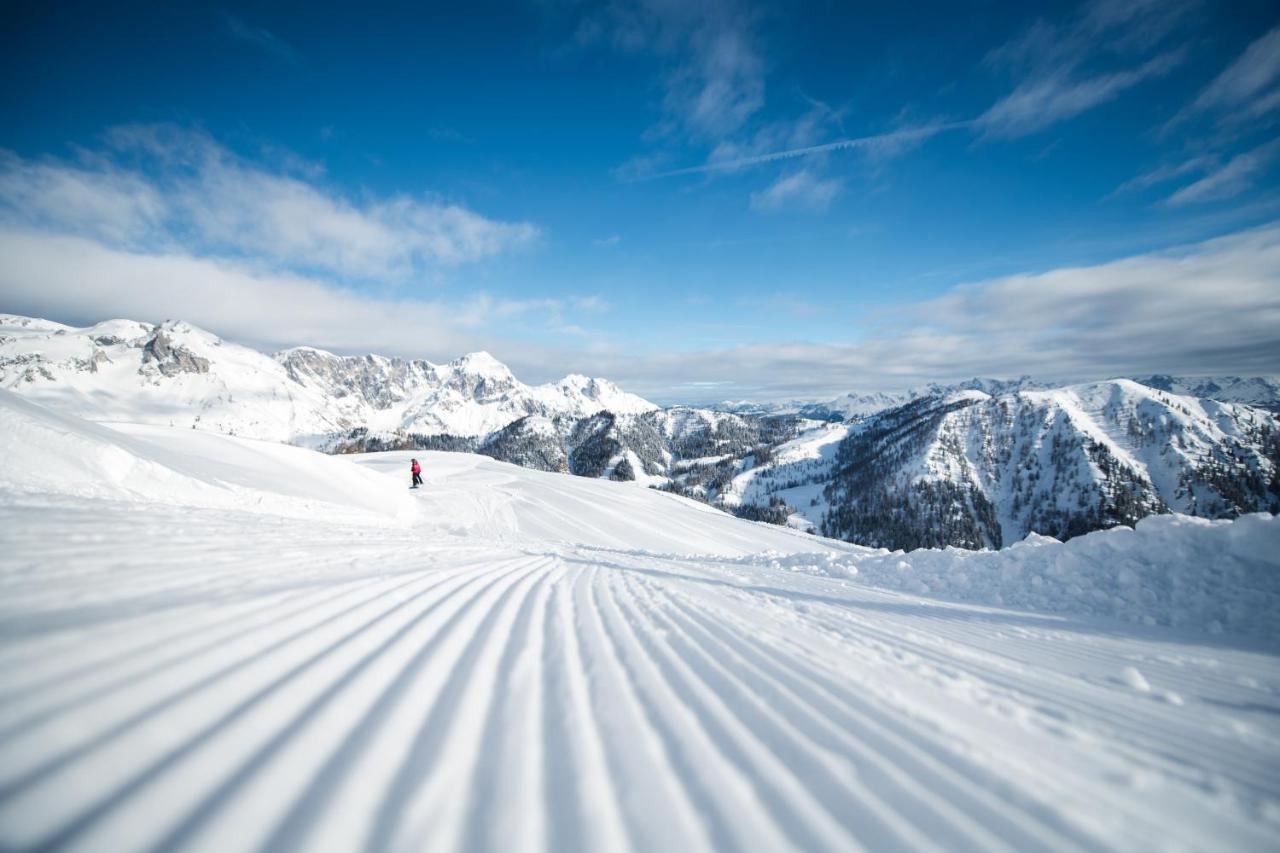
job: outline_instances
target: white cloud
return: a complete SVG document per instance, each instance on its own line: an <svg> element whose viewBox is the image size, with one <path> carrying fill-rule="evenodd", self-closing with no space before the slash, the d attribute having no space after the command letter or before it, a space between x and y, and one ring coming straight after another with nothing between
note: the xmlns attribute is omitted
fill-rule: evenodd
<svg viewBox="0 0 1280 853"><path fill-rule="evenodd" d="M1211 170L1218 162L1216 158L1208 155L1200 155L1175 164L1167 164L1148 171L1129 180L1119 186L1113 191L1112 196L1131 192L1140 191L1193 173Z"/></svg>
<svg viewBox="0 0 1280 853"><path fill-rule="evenodd" d="M161 228L172 209L163 194L142 176L117 168L109 162L98 160L87 168L58 163L33 163L25 161L10 152L0 151L0 209L7 208L10 215L40 225L90 233L117 242L130 242L139 236Z"/></svg>
<svg viewBox="0 0 1280 853"><path fill-rule="evenodd" d="M238 156L205 134L169 126L133 126L110 131L107 151L84 155L79 162L29 162L9 153L0 158L0 213L7 221L91 237L121 246L184 251L214 256L230 256L278 268L322 272L352 279L402 279L436 265L454 265L478 260L534 243L540 234L533 224L495 221L456 204L404 195L354 200L317 182L316 170L273 169Z"/></svg>
<svg viewBox="0 0 1280 853"><path fill-rule="evenodd" d="M222 18L226 30L232 37L257 47L293 65L299 65L302 60L301 54L289 44L268 30L248 24L242 19L229 13L223 13Z"/></svg>
<svg viewBox="0 0 1280 853"><path fill-rule="evenodd" d="M740 156L738 147L721 146L711 161L703 165L643 174L643 180L713 172L731 172L755 166L832 153L845 150L857 150L875 156L884 157L891 156L918 144L942 132L972 126L973 121L936 122L921 126L903 128L879 134L837 140L825 143Z"/></svg>
<svg viewBox="0 0 1280 853"><path fill-rule="evenodd" d="M1259 114L1255 106L1264 111L1280 106L1280 91L1271 87L1280 77L1280 26L1251 43L1239 57L1205 88L1191 105L1191 112L1246 107L1246 113Z"/></svg>
<svg viewBox="0 0 1280 853"><path fill-rule="evenodd" d="M704 394L689 390L672 394L671 389L697 382L719 382L726 397L788 398L832 396L852 390L890 390L931 381L957 380L977 375L1008 377L1029 374L1048 379L1079 380L1159 372L1194 374L1280 374L1280 223L1173 250L1146 254L1102 264L1018 275L957 287L937 299L904 308L900 321L857 343L757 344L713 351L662 354L639 359L595 357L598 369L636 392L664 399L704 399Z"/></svg>
<svg viewBox="0 0 1280 853"><path fill-rule="evenodd" d="M1237 195L1251 188L1256 176L1263 171L1280 152L1280 139L1236 156L1223 165L1197 181L1173 193L1166 201L1167 205L1178 206L1196 202L1219 200Z"/></svg>
<svg viewBox="0 0 1280 853"><path fill-rule="evenodd" d="M464 352L484 348L515 356L514 364L538 352L538 347L502 339L494 328L504 321L550 329L561 325L562 302L554 299L509 300L478 293L450 301L377 297L310 276L266 272L243 263L176 252L140 253L110 247L87 238L0 227L0 291L4 294L0 310L55 318L74 323L90 323L114 317L156 321L167 318L184 319L235 340L269 348L306 344L344 352L368 352L448 360Z"/></svg>
<svg viewBox="0 0 1280 853"><path fill-rule="evenodd" d="M1073 79L1066 71L1060 70L1048 76L1032 78L1022 83L1010 94L987 110L976 122L988 135L998 137L1015 137L1030 134L1113 100L1126 91L1148 79L1164 75L1181 62L1184 55L1181 51L1171 51L1153 58L1134 69L1097 75L1083 79Z"/></svg>
<svg viewBox="0 0 1280 853"><path fill-rule="evenodd" d="M520 358L540 351L536 340L567 329L563 299L503 299L472 291L434 299L401 298L404 286L447 266L473 262L524 247L539 237L534 225L492 220L456 204L404 195L350 197L322 184L323 170L284 152L270 153L270 163L248 161L201 133L168 126L116 128L101 152L80 152L74 160L31 161L0 151L0 293L6 309L83 323L121 316L144 320L185 319L236 340L267 346L311 344L341 351L363 350L446 359L475 348L509 349Z"/></svg>
<svg viewBox="0 0 1280 853"><path fill-rule="evenodd" d="M764 104L764 82L762 62L743 29L721 29L718 22L701 28L691 35L692 56L671 74L666 103L670 111L681 116L697 137L716 139L740 129Z"/></svg>
<svg viewBox="0 0 1280 853"><path fill-rule="evenodd" d="M575 297L571 300L571 304L574 309L587 313L601 314L609 312L613 306L602 296L598 294L591 295L581 296Z"/></svg>
<svg viewBox="0 0 1280 853"><path fill-rule="evenodd" d="M956 287L938 298L903 308L872 330L850 325L851 335L866 334L855 343L758 343L705 351L636 352L635 346L601 340L564 315L608 310L599 298L505 300L481 293L452 300L413 300L376 297L313 277L269 272L236 261L197 257L181 251L146 253L113 248L91 239L0 227L0 309L82 324L118 315L147 320L184 318L232 339L268 348L308 343L340 352L372 352L446 360L473 349L489 349L532 382L575 371L608 377L633 391L663 400L705 401L711 382L727 397L789 398L833 396L853 389L882 390L978 375L1082 379L1151 372L1280 374L1280 223L1201 243L1096 265L1023 274ZM541 328L550 346L521 332ZM803 313L812 309L798 302L791 307Z"/></svg>
<svg viewBox="0 0 1280 853"><path fill-rule="evenodd" d="M841 182L835 179L820 179L807 169L790 174L781 176L769 188L751 194L750 205L753 210L766 213L790 210L799 210L813 212L825 212L841 190Z"/></svg>
<svg viewBox="0 0 1280 853"><path fill-rule="evenodd" d="M1184 59L1183 49L1177 49L1137 62L1165 39L1179 26L1195 0L1097 0L1081 7L1076 14L1054 24L1039 19L1018 36L987 54L986 64L994 69L1011 71L1020 79L1012 92L988 109L976 122L991 137L1012 138L1027 135L1106 103L1147 80L1167 73ZM1094 66L1120 62L1122 67L1101 71Z"/></svg>
<svg viewBox="0 0 1280 853"><path fill-rule="evenodd" d="M713 141L738 131L764 104L764 67L751 26L751 15L733 0L708 0L694 4L670 0L616 0L592 11L579 22L576 37L580 44L606 42L623 51L652 53L665 63L663 78L665 120L652 131L657 135L677 133L695 140Z"/></svg>

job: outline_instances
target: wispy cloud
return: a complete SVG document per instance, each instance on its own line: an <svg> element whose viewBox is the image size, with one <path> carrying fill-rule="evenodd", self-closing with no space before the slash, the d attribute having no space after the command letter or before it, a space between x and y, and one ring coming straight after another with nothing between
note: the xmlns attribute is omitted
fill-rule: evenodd
<svg viewBox="0 0 1280 853"><path fill-rule="evenodd" d="M292 65L300 65L303 57L294 47L267 29L251 25L238 16L224 11L221 15L225 30L233 38L261 49Z"/></svg>
<svg viewBox="0 0 1280 853"><path fill-rule="evenodd" d="M579 21L575 39L582 45L605 43L623 51L649 53L663 60L664 120L651 131L655 136L675 134L695 140L717 140L737 131L764 106L764 66L752 27L752 15L735 0L687 3L664 0L615 0L592 10Z"/></svg>
<svg viewBox="0 0 1280 853"><path fill-rule="evenodd" d="M1040 19L1010 41L987 54L986 64L993 69L1012 72L1019 81L1013 91L986 111L977 122L987 136L1009 138L1029 135L1109 102L1147 80L1166 74L1184 60L1184 49L1175 48L1145 59L1146 55L1174 32L1193 3L1184 1L1132 0L1095 0L1067 19L1054 24ZM1096 65L1119 65L1102 71Z"/></svg>
<svg viewBox="0 0 1280 853"><path fill-rule="evenodd" d="M1117 196L1140 191L1192 174L1208 171L1218 164L1218 159L1210 155L1201 155L1190 158L1178 163L1163 165L1143 173L1123 183L1112 192L1110 196Z"/></svg>
<svg viewBox="0 0 1280 853"><path fill-rule="evenodd" d="M645 174L639 179L654 179L715 172L731 172L755 166L847 150L858 150L866 152L884 154L898 151L905 147L917 144L945 131L972 126L973 121L952 121L900 129L884 133L838 140L826 143L774 151L743 157L714 160L705 164Z"/></svg>
<svg viewBox="0 0 1280 853"><path fill-rule="evenodd" d="M1158 55L1133 69L1076 79L1061 71L1046 77L1031 79L1021 84L1010 94L987 110L976 122L989 136L1011 138L1030 134L1113 100L1126 91L1151 78L1162 76L1181 63L1185 55L1181 49Z"/></svg>
<svg viewBox="0 0 1280 853"><path fill-rule="evenodd" d="M1174 121L1181 121L1196 113L1223 111L1235 113L1242 117L1255 117L1280 107L1280 26L1251 43L1230 65L1219 74Z"/></svg>
<svg viewBox="0 0 1280 853"><path fill-rule="evenodd" d="M315 170L296 171L285 157L277 168L242 158L203 133L170 126L128 126L109 131L107 149L84 153L78 161L29 161L12 154L0 155L0 219L49 231L81 235L126 248L232 257L277 269L320 272L358 280L400 281L431 268L472 262L534 243L540 232L533 224L495 221L459 205L427 197L398 196L352 198L320 182Z"/></svg>
<svg viewBox="0 0 1280 853"><path fill-rule="evenodd" d="M445 126L428 128L426 135L430 138L438 141L462 144L475 144L475 139L462 133L453 127Z"/></svg>
<svg viewBox="0 0 1280 853"><path fill-rule="evenodd" d="M601 314L609 312L613 306L602 296L598 294L574 297L571 301L571 306L576 310L586 313Z"/></svg>
<svg viewBox="0 0 1280 853"><path fill-rule="evenodd" d="M825 212L843 187L838 179L820 179L808 170L801 170L780 177L766 189L750 194L750 206L753 211L768 213L790 210L800 210L812 212Z"/></svg>
<svg viewBox="0 0 1280 853"><path fill-rule="evenodd" d="M1225 165L1214 170L1195 182L1178 190L1166 200L1166 204L1173 206L1224 199L1238 195L1252 187L1255 179L1280 153L1280 140L1276 140L1232 157Z"/></svg>
<svg viewBox="0 0 1280 853"><path fill-rule="evenodd" d="M1032 134L1116 99L1146 81L1165 75L1182 63L1186 50L1180 46L1150 55L1184 20L1192 0L1095 0L1061 22L1037 21L1009 42L990 52L985 63L994 70L1011 72L1020 80L1013 90L976 118L961 120L934 120L880 133L823 141L843 115L816 101L811 112L793 121L778 121L755 130L754 137L728 136L717 141L705 163L675 168L662 168L664 159L655 156L631 162L617 173L625 180L647 180L682 176L725 174L800 158L814 158L852 149L880 159L899 155L940 133L970 128L992 138L1014 138ZM770 192L788 179L785 175L773 186L754 193L753 208L767 203ZM629 32L636 43L649 44L634 26Z"/></svg>

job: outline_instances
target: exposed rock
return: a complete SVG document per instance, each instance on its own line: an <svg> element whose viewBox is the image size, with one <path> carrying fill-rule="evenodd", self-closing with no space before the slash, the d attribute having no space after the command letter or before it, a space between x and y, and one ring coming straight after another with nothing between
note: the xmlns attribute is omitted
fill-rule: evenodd
<svg viewBox="0 0 1280 853"><path fill-rule="evenodd" d="M183 373L207 373L210 368L210 361L172 343L163 328L158 328L143 348L142 369L149 364L154 363L159 372L168 378Z"/></svg>

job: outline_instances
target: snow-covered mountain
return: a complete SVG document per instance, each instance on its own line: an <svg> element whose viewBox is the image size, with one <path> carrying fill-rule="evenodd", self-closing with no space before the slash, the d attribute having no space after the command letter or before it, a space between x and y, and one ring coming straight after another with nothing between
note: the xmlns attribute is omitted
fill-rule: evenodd
<svg viewBox="0 0 1280 853"><path fill-rule="evenodd" d="M997 395L1032 388L1052 387L1024 376L1017 379L1007 380L979 377L949 384L931 383L899 391L881 392L850 392L830 400L793 400L768 402L740 401L727 401L709 406L715 410L746 415L796 415L811 419L826 420L843 420L860 418L896 407L922 397L941 396L965 390L980 390L988 394Z"/></svg>
<svg viewBox="0 0 1280 853"><path fill-rule="evenodd" d="M666 487L681 482L682 476L695 469L704 471L724 464L732 464L756 450L772 446L794 435L794 419L753 418L696 408L679 407L630 415L607 412L576 420L527 417L510 425L480 445L478 452L529 467ZM706 494L691 495L706 499Z"/></svg>
<svg viewBox="0 0 1280 853"><path fill-rule="evenodd" d="M1156 389L1181 395L1211 399L1223 402L1241 403L1280 413L1280 381L1273 377L1180 377L1165 375L1154 375L1145 377L1132 377L1135 381Z"/></svg>
<svg viewBox="0 0 1280 853"><path fill-rule="evenodd" d="M913 400L930 397L943 397L966 391L978 391L995 396L1012 393L1016 391L1049 387L1026 376L1008 380L979 377L950 384L931 383L895 393L872 392L868 393L853 392L826 402L812 403L798 410L807 417L824 418L839 417L845 419L864 417L902 405Z"/></svg>
<svg viewBox="0 0 1280 853"><path fill-rule="evenodd" d="M1033 532L1063 538L1171 511L1217 519L1255 511L1280 512L1280 424L1275 415L1257 408L1171 394L1127 379L1041 391L1025 391L997 396L971 391L920 399L856 423L829 427L825 454L812 454L808 477L772 474L776 489L757 471L734 487L756 503L765 494L782 498L828 535L867 544L909 549L922 546L1001 547ZM774 457L800 472L784 445Z"/></svg>
<svg viewBox="0 0 1280 853"><path fill-rule="evenodd" d="M791 400L778 402L728 401L711 406L717 410L750 415L770 415L795 414L809 418L829 420L861 418L923 398L947 396L962 391L975 390L996 396L1027 390L1048 390L1065 384L1036 380L1028 375L1013 379L977 377L954 383L930 383L896 392L851 392L830 400L818 401ZM1280 412L1280 380L1274 377L1181 377L1160 374L1127 378L1156 389L1182 395L1250 405Z"/></svg>
<svg viewBox="0 0 1280 853"><path fill-rule="evenodd" d="M290 349L272 356L226 341L186 323L170 321L157 325L116 319L82 329L30 318L0 315L0 386L52 407L97 420L184 426L277 441L301 441L360 428L481 438L525 416L582 418L605 410L633 415L657 408L605 380L572 375L554 383L532 387L519 382L504 365L486 353L473 353L446 364L379 356L341 356L311 348Z"/></svg>

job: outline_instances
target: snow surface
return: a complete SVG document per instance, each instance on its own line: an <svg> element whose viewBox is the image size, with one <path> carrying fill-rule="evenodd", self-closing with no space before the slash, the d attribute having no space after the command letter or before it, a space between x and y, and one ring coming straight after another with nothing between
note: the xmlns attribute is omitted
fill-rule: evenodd
<svg viewBox="0 0 1280 853"><path fill-rule="evenodd" d="M405 495L387 490L382 479L343 460L284 445L187 430L123 424L114 429L41 407L0 389L0 482L7 493L29 499L59 496L107 499L148 504L255 510L304 518L330 517L350 523L409 523L417 516L418 506Z"/></svg>
<svg viewBox="0 0 1280 853"><path fill-rule="evenodd" d="M1232 521L1213 521L1182 515L1150 516L1129 527L1098 531L1061 543L1050 537L1031 534L1023 541L996 552L961 549L863 552L852 554L752 555L745 563L827 576L854 578L876 586L982 604L1015 606L1039 611L1101 615L1149 625L1188 627L1212 634L1229 633L1257 637L1270 644L1280 640L1280 517L1258 512Z"/></svg>
<svg viewBox="0 0 1280 853"><path fill-rule="evenodd" d="M1057 544L1040 538L1001 553L875 551L734 518L673 495L619 484L531 471L470 454L420 453L426 486L408 491L408 452L338 458L184 429L97 426L0 396L0 849L149 850L1090 850L1273 850L1280 823L1280 637L1261 607L1275 611L1277 521L1259 516L1217 523L1162 518ZM1136 583L1155 595L1201 573L1198 600L1223 599L1219 624L1143 625L1095 614L1140 615L1099 605L1082 580ZM948 581L935 591L970 603L909 594L899 578ZM1063 611L1054 614L989 605L993 587L1009 603ZM1158 622L1169 612L1153 599L1143 614Z"/></svg>

